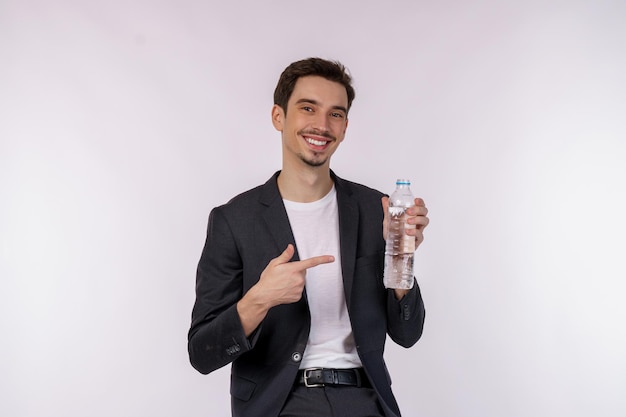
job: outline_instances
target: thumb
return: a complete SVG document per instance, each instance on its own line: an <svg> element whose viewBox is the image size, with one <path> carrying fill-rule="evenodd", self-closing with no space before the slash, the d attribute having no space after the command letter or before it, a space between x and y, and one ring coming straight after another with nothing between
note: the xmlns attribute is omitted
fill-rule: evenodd
<svg viewBox="0 0 626 417"><path fill-rule="evenodd" d="M387 213L389 205L389 197L385 196L384 195L381 199L381 201L384 213Z"/></svg>
<svg viewBox="0 0 626 417"><path fill-rule="evenodd" d="M287 248L277 257L272 260L272 263L277 264L281 264L289 262L293 256L295 252L294 246L292 244L288 244Z"/></svg>
<svg viewBox="0 0 626 417"><path fill-rule="evenodd" d="M389 211L388 213L389 205L389 197L385 196L381 197L381 201L383 209L383 222L382 227L383 239L385 240L387 239L389 224Z"/></svg>

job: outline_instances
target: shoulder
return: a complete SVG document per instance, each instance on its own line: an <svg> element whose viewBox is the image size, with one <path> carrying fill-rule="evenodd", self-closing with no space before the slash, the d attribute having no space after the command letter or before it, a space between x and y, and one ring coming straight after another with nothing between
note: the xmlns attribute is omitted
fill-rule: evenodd
<svg viewBox="0 0 626 417"><path fill-rule="evenodd" d="M371 218L376 215L383 216L383 212L381 199L385 194L377 190L359 183L347 180L334 176L335 184L337 190L338 202L346 207L352 207L360 212L361 214Z"/></svg>
<svg viewBox="0 0 626 417"><path fill-rule="evenodd" d="M280 199L276 179L279 173L277 172L265 183L243 192L233 197L226 203L213 209L213 211L236 214L243 213L250 213L272 204L275 200Z"/></svg>
<svg viewBox="0 0 626 417"><path fill-rule="evenodd" d="M338 192L346 194L358 199L375 199L380 200L385 194L377 190L362 184L348 180L342 178L333 173L333 177Z"/></svg>
<svg viewBox="0 0 626 417"><path fill-rule="evenodd" d="M258 201L262 193L263 185L258 186L253 188L245 191L231 198L223 207L232 207L245 206L255 201Z"/></svg>

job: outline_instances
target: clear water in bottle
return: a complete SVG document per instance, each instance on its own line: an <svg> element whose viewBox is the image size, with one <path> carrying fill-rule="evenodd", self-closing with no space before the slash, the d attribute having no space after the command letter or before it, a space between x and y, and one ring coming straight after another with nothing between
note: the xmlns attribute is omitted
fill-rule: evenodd
<svg viewBox="0 0 626 417"><path fill-rule="evenodd" d="M384 285L387 288L409 289L413 287L414 283L414 263L415 241L414 236L407 235L405 231L410 228L415 228L415 225L410 225L406 223L407 214L406 209L414 205L414 197L411 192L410 188L410 181L399 179L396 183L396 189L389 199L389 224L385 250Z"/></svg>

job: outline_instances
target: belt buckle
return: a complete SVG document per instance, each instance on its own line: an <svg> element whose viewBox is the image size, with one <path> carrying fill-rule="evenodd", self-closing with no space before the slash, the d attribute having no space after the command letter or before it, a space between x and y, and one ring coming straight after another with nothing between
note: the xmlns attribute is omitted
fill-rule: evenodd
<svg viewBox="0 0 626 417"><path fill-rule="evenodd" d="M312 387L323 387L324 383L311 384L308 380L309 375L309 372L322 370L324 368L307 368L309 369L304 369L303 373L304 385L309 388Z"/></svg>

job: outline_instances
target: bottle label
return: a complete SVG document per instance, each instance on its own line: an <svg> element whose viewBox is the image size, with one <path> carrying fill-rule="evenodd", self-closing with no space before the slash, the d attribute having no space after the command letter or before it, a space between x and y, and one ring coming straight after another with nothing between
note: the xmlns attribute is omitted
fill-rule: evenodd
<svg viewBox="0 0 626 417"><path fill-rule="evenodd" d="M407 234L403 232L403 236L401 246L401 253L408 253L415 252L416 248L415 247L415 237ZM404 226L404 230L410 229L414 229L417 227L414 225L408 224L406 221L408 217L407 213L403 213L401 217L401 221Z"/></svg>
<svg viewBox="0 0 626 417"><path fill-rule="evenodd" d="M387 250L387 252L394 253L413 253L415 250L415 237L406 234L406 229L415 229L416 226L407 223L408 216L405 211L406 209L402 207L389 207L390 222L389 239Z"/></svg>

